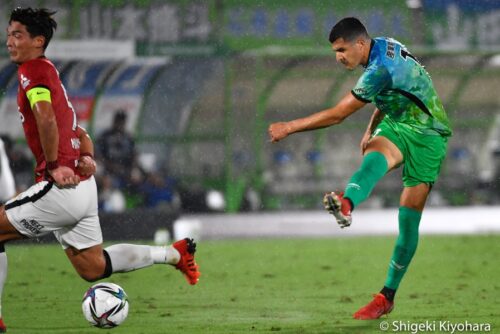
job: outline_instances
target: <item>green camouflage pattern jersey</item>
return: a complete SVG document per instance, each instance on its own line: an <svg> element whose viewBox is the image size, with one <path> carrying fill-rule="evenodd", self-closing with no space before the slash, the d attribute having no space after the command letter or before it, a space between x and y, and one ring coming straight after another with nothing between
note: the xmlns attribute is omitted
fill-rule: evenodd
<svg viewBox="0 0 500 334"><path fill-rule="evenodd" d="M368 63L352 92L357 99L367 103L372 103L394 122L410 127L419 133L431 135L451 136L452 133L446 113L433 85L432 81L428 73L415 57L410 54L404 45L391 38L380 37L372 39Z"/></svg>

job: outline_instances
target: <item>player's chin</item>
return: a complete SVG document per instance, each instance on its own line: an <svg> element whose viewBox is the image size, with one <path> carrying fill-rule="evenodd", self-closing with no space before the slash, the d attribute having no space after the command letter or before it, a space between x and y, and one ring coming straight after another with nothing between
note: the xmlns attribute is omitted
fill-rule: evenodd
<svg viewBox="0 0 500 334"><path fill-rule="evenodd" d="M21 62L19 58L20 57L18 57L14 55L10 55L10 58L11 62L15 63L16 64L21 64Z"/></svg>

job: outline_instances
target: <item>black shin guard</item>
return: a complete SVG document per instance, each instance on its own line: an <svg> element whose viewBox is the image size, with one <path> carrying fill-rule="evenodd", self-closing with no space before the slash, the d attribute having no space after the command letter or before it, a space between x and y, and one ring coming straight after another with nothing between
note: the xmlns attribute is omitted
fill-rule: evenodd
<svg viewBox="0 0 500 334"><path fill-rule="evenodd" d="M104 272L101 278L106 278L111 276L113 272L112 266L111 259L107 251L103 249L103 253L105 260L106 263Z"/></svg>

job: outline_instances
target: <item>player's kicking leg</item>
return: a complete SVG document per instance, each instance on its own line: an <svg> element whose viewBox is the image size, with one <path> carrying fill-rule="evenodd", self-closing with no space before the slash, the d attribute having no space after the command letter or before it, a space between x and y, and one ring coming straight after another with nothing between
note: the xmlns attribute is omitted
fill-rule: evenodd
<svg viewBox="0 0 500 334"><path fill-rule="evenodd" d="M191 239L186 238L168 246L157 246L126 244L118 244L107 247L104 250L101 245L96 245L88 248L78 249L74 247L67 247L65 250L66 254L80 276L87 281L94 281L108 277L114 273L127 272L147 267L156 264L168 264L173 266L182 272L189 284L193 285L198 282L200 275L199 268L194 259L194 255L196 250L196 243Z"/></svg>
<svg viewBox="0 0 500 334"><path fill-rule="evenodd" d="M357 171L353 174L346 186L345 193L327 193L324 197L324 201L325 209L335 216L338 223L342 228L350 225L352 221L351 214L352 210L367 199L375 186L384 175L390 170L402 162L402 155L397 146L384 137L375 137L369 142L361 165Z"/></svg>
<svg viewBox="0 0 500 334"><path fill-rule="evenodd" d="M72 224L67 223L53 232L56 239L60 242L72 264L81 277L88 281L93 281L107 277L114 273L131 271L156 264L169 264L180 270L186 277L190 284L196 284L200 275L198 268L194 260L195 243L190 239L178 241L172 245L162 247L158 246L127 244L116 244L103 249L102 244L103 240L99 221L97 203L97 192L94 179L90 179L80 183L75 190L66 192L64 197L69 207L76 211L70 216L65 210L58 215L63 223L70 221L71 216L84 218ZM79 211L81 207L89 207L84 212ZM82 204L82 198L86 198L86 203ZM54 189L55 196L60 190Z"/></svg>
<svg viewBox="0 0 500 334"><path fill-rule="evenodd" d="M168 246L155 246L128 244L116 244L105 248L102 252L105 258L107 267L104 272L108 276L112 273L127 272L146 267L155 264L168 264L173 266L184 275L189 284L194 285L199 281L200 273L199 268L194 258L196 250L196 244L193 239L185 238L174 243Z"/></svg>

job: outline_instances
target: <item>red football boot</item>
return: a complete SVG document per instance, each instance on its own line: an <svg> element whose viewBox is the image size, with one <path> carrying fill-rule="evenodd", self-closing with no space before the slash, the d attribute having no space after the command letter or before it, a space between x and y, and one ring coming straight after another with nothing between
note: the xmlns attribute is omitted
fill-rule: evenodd
<svg viewBox="0 0 500 334"><path fill-rule="evenodd" d="M323 200L324 206L326 210L336 218L337 222L340 226L342 228L350 226L352 222L351 211L351 205L349 201L343 197L343 193L336 194L335 192L325 194Z"/></svg>
<svg viewBox="0 0 500 334"><path fill-rule="evenodd" d="M0 333L6 333L7 331L7 330L2 318L0 318Z"/></svg>
<svg viewBox="0 0 500 334"><path fill-rule="evenodd" d="M353 316L354 319L363 320L371 320L380 318L383 314L388 314L392 311L394 306L394 302L388 301L384 295L379 293L374 295L374 299L369 303L365 306L358 310Z"/></svg>
<svg viewBox="0 0 500 334"><path fill-rule="evenodd" d="M180 259L175 267L183 273L190 285L194 285L197 283L201 274L198 269L199 268L194 259L194 255L196 250L196 244L192 239L186 238L176 242L172 245L180 254Z"/></svg>

